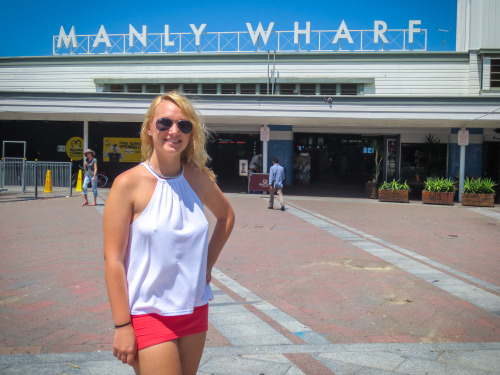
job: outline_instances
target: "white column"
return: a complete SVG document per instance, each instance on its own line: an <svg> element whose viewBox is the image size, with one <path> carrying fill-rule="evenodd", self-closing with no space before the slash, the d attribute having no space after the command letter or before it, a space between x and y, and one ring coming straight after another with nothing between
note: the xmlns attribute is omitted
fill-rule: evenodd
<svg viewBox="0 0 500 375"><path fill-rule="evenodd" d="M263 168L262 173L268 173L268 161L267 163L268 157L268 141L263 141L262 150L263 148Z"/></svg>
<svg viewBox="0 0 500 375"><path fill-rule="evenodd" d="M89 124L88 120L85 120L84 123L83 133L83 137L84 141L83 148L84 151L88 149L88 138L89 128ZM85 160L85 156L82 160L82 167Z"/></svg>
<svg viewBox="0 0 500 375"><path fill-rule="evenodd" d="M263 143L262 146L262 152L263 156L262 165L262 173L268 173L268 144L270 135L270 131L268 126L267 124L263 124L260 131L260 138Z"/></svg>
<svg viewBox="0 0 500 375"><path fill-rule="evenodd" d="M466 146L461 144L460 149L460 161L459 188L459 202L462 202L462 190L464 185L465 165L465 160Z"/></svg>

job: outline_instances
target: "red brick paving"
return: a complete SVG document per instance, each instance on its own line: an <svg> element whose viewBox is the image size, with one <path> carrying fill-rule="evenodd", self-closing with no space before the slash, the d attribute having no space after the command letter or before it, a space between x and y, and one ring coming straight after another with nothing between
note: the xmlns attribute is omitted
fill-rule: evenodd
<svg viewBox="0 0 500 375"><path fill-rule="evenodd" d="M335 343L406 342L477 342L500 341L500 318L456 297L396 267L341 240L287 212L268 210L266 197L240 195L230 197L237 215L235 229L216 267L254 293ZM102 215L93 207L80 207L81 196L33 201L0 203L0 257L0 354L83 352L111 350L113 332L103 275L102 238ZM499 286L500 257L497 250L500 240L499 221L460 207L383 204L362 200L356 201L300 200L294 201L299 205ZM229 342L211 325L206 346L230 346ZM294 356L294 361L307 363L309 358Z"/></svg>
<svg viewBox="0 0 500 375"><path fill-rule="evenodd" d="M323 365L311 356L312 355L301 353L291 353L289 354L284 354L284 356L297 366L300 370L306 374L323 375L336 375L332 371Z"/></svg>
<svg viewBox="0 0 500 375"><path fill-rule="evenodd" d="M456 297L341 240L287 212L266 210L267 199L251 197L231 200L238 206L236 225L227 250L223 252L217 267L244 286L316 331L327 336L331 342L347 343L366 342L461 342L500 341L500 318ZM450 208L444 213L434 207L411 205L394 205L361 201L357 203L346 201L314 201L296 200L298 205L359 229L466 272L474 272L477 277L499 285L498 265L500 260L498 253L499 233L491 229L494 220L461 208ZM461 218L462 225L469 225L464 238L456 237L452 246L443 246L440 239L428 234L429 230L447 232L451 229L449 221L456 223L457 217ZM473 248L470 238L472 234L483 235L480 249ZM394 217L396 221L406 217L406 222L387 225ZM477 320L489 322L490 326L477 326ZM436 219L424 224L420 223L429 216ZM485 256L490 258L489 262L480 261ZM478 250L487 254L478 256ZM445 223L441 229L440 221Z"/></svg>

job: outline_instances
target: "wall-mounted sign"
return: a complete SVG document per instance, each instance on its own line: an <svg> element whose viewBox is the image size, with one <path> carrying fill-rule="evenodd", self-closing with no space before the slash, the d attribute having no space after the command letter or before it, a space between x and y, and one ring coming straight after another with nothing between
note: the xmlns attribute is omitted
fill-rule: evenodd
<svg viewBox="0 0 500 375"><path fill-rule="evenodd" d="M239 176L248 176L248 160L239 159Z"/></svg>
<svg viewBox="0 0 500 375"><path fill-rule="evenodd" d="M463 146L468 146L469 142L469 131L464 129L462 129L458 131L458 145Z"/></svg>
<svg viewBox="0 0 500 375"><path fill-rule="evenodd" d="M80 137L71 137L67 142L65 148L66 153L70 159L75 160L73 161L78 161L83 159L83 139Z"/></svg>
<svg viewBox="0 0 500 375"><path fill-rule="evenodd" d="M270 139L270 131L269 127L265 126L262 126L260 129L260 140L263 141L269 141Z"/></svg>
<svg viewBox="0 0 500 375"><path fill-rule="evenodd" d="M124 162L141 162L142 158L141 153L141 138L118 138L104 137L103 140L103 162L109 162L113 163Z"/></svg>
<svg viewBox="0 0 500 375"><path fill-rule="evenodd" d="M73 25L69 32L61 25L59 35L53 35L53 54L115 54L152 53L156 54L175 53L260 52L272 51L281 52L322 52L345 51L402 51L406 50L425 51L427 47L427 29L420 29L421 20L409 20L407 29L389 29L386 21L374 20L373 30L352 30L343 19L337 30L311 30L311 22L300 25L299 22L294 22L294 29L286 31L274 31L274 22L270 22L265 30L260 21L256 28L250 23L246 23L246 31L226 32L212 32L207 30L207 24L196 25L190 24L190 32L171 33L169 24L164 25L161 33L149 33L147 25L143 25L140 32L133 25L129 25L127 34L109 34L103 24L95 35L78 35Z"/></svg>

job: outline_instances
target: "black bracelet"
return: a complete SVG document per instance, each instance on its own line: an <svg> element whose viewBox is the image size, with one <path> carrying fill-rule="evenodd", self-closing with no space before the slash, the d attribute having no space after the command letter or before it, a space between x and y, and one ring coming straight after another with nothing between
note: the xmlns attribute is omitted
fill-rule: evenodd
<svg viewBox="0 0 500 375"><path fill-rule="evenodd" d="M128 325L132 323L132 321L129 321L129 322L122 325L116 325L113 327L117 328L120 328Z"/></svg>

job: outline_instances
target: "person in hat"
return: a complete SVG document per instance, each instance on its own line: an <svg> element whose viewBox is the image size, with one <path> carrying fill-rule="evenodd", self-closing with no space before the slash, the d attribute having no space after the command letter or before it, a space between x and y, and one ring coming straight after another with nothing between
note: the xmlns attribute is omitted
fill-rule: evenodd
<svg viewBox="0 0 500 375"><path fill-rule="evenodd" d="M84 168L84 179L82 187L84 195L84 202L81 206L85 206L89 204L87 193L87 188L89 183L93 184L92 185L92 189L93 193L94 201L90 206L96 206L98 193L97 190L97 179L96 177L98 168L97 167L97 159L93 156L95 156L95 152L91 149L87 149L84 153L85 157Z"/></svg>
<svg viewBox="0 0 500 375"><path fill-rule="evenodd" d="M113 353L119 360L134 367L136 374L196 374L203 353L208 327L208 301L214 299L210 285L212 269L233 228L235 217L232 207L215 182L215 175L206 165L208 158L206 143L208 132L192 104L179 92L172 92L155 97L147 111L141 130L143 162L119 175L113 183L104 208L104 241L105 277L115 330ZM204 206L215 216L215 224L211 232L204 210Z"/></svg>

